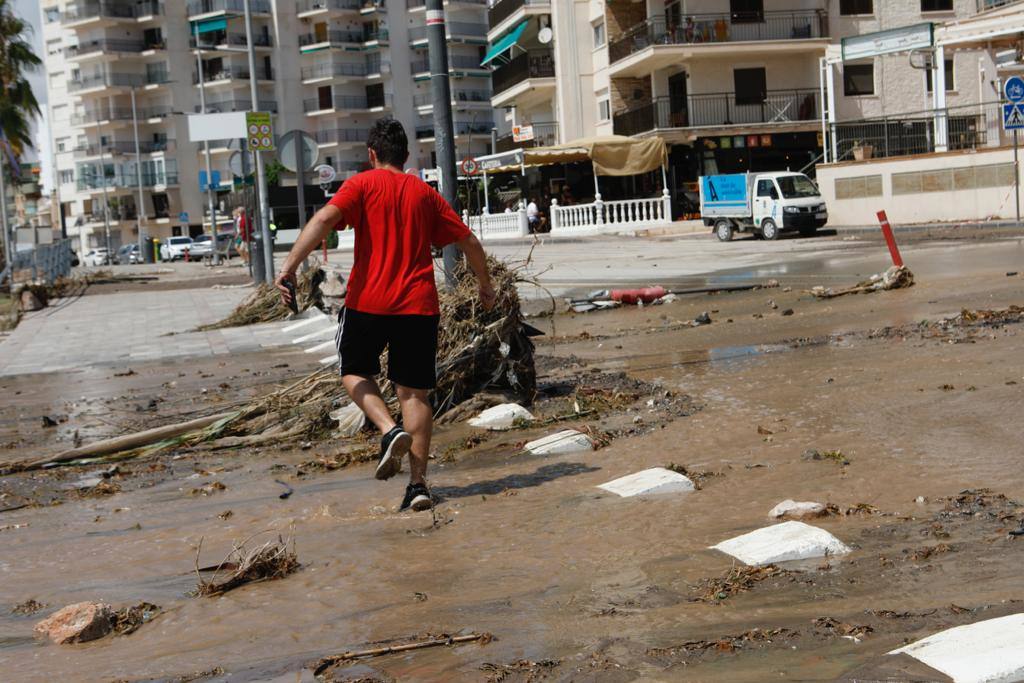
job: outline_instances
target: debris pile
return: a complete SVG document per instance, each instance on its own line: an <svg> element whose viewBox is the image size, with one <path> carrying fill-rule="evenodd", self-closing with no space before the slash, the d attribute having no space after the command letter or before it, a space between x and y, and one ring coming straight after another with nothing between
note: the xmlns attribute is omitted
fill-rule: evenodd
<svg viewBox="0 0 1024 683"><path fill-rule="evenodd" d="M436 647L449 647L455 645L472 642L477 642L483 646L493 641L493 636L488 633L473 633L464 635L434 634L429 633L411 638L398 639L382 646L356 651L348 651L343 653L322 658L313 665L314 676L320 677L326 672L337 665L361 659L383 656L389 654Z"/></svg>
<svg viewBox="0 0 1024 683"><path fill-rule="evenodd" d="M287 319L292 313L288 306L281 301L280 293L272 283L261 283L229 316L218 322L197 327L195 331L207 331ZM322 308L319 285L326 277L323 269L318 264L298 275L296 289L298 310L302 312L312 307Z"/></svg>
<svg viewBox="0 0 1024 683"><path fill-rule="evenodd" d="M246 549L245 542L237 544L227 558L217 566L209 568L213 571L213 577L207 580L203 577L198 565L198 560L201 544L196 557L196 571L200 578L193 595L198 596L217 596L249 583L280 579L298 570L301 566L294 551L294 542L291 548L279 537L276 542L272 540L252 549Z"/></svg>
<svg viewBox="0 0 1024 683"><path fill-rule="evenodd" d="M914 284L914 275L906 266L893 266L883 273L873 275L868 279L850 287L836 289L819 286L812 288L809 293L820 299L825 299L858 293L866 293L891 290L910 287Z"/></svg>
<svg viewBox="0 0 1024 683"><path fill-rule="evenodd" d="M111 618L112 631L117 635L128 635L138 630L141 626L155 618L161 612L161 607L147 602L143 602L136 605L123 608L114 612Z"/></svg>
<svg viewBox="0 0 1024 683"><path fill-rule="evenodd" d="M744 567L733 567L727 575L723 577L704 579L695 587L701 593L694 601L709 603L719 603L733 596L753 589L757 584L770 579L791 578L796 572L784 569L772 564L762 566Z"/></svg>

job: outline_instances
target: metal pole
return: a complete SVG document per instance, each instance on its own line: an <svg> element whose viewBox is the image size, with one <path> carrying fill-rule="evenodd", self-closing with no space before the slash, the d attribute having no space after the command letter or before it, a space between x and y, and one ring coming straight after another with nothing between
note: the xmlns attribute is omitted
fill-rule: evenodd
<svg viewBox="0 0 1024 683"><path fill-rule="evenodd" d="M442 194L457 214L461 214L458 197L453 118L452 114L448 51L443 0L426 0L426 23L434 120L436 135L437 162L440 169ZM454 275L457 259L457 248L452 244L443 249L443 260L446 282L451 287L455 285Z"/></svg>
<svg viewBox="0 0 1024 683"><path fill-rule="evenodd" d="M295 135L296 147L297 187L298 223L296 227L300 230L305 227L306 217L305 197L304 193L305 177L305 168L304 137L301 135Z"/></svg>
<svg viewBox="0 0 1024 683"><path fill-rule="evenodd" d="M139 250L139 258L145 262L145 251L142 227L142 220L144 209L144 202L142 186L141 157L135 92L133 88L130 93L131 99L134 143L136 162L137 204L136 210L137 216L137 242Z"/></svg>
<svg viewBox="0 0 1024 683"><path fill-rule="evenodd" d="M264 163L261 155L257 150L254 154L256 162L257 180L257 190L259 198L260 209L259 213L265 268L265 281L274 281L274 262L271 236L269 226L269 204L266 185ZM257 77L250 5L250 0L243 0L244 16L246 31L248 62L250 73L250 83L252 112L258 111L258 98Z"/></svg>
<svg viewBox="0 0 1024 683"><path fill-rule="evenodd" d="M216 246L216 205L212 187L212 165L209 141L203 141L207 183L206 192L207 196L208 210L210 217L214 259L219 265L219 256ZM205 85L205 77L203 72L202 53L198 46L198 29L195 34L197 49L196 49L200 97L200 108L202 114L206 114Z"/></svg>
<svg viewBox="0 0 1024 683"><path fill-rule="evenodd" d="M1020 184L1019 151L1019 142L1018 129L1013 129L1014 153L1015 183L1016 222L1019 224L1021 220Z"/></svg>
<svg viewBox="0 0 1024 683"><path fill-rule="evenodd" d="M11 239L9 234L7 210L6 189L6 180L4 176L4 158L6 154L8 144L5 138L0 145L0 224L3 234L2 240L4 252L4 266L11 265L11 271L9 274L10 282L13 282L13 265L14 261L10 246Z"/></svg>
<svg viewBox="0 0 1024 683"><path fill-rule="evenodd" d="M112 259L110 244L110 227L109 204L107 185L105 175L105 161L102 125L98 126L100 154L100 180L104 201L104 211L105 241L108 260Z"/></svg>
<svg viewBox="0 0 1024 683"><path fill-rule="evenodd" d="M254 275L252 263L252 242L253 228L252 223L255 212L250 210L250 193L247 180L250 174L249 156L250 152L246 149L247 139L240 139L241 145L241 157L243 181L243 189L242 193L246 225L246 247L249 251L248 267L250 278Z"/></svg>

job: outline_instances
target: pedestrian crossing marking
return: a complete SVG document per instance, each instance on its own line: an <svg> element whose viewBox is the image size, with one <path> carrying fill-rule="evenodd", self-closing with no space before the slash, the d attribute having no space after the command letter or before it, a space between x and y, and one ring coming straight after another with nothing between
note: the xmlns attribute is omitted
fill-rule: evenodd
<svg viewBox="0 0 1024 683"><path fill-rule="evenodd" d="M1024 129L1024 104L1019 103L1003 104L1003 126L1004 130L1009 130Z"/></svg>

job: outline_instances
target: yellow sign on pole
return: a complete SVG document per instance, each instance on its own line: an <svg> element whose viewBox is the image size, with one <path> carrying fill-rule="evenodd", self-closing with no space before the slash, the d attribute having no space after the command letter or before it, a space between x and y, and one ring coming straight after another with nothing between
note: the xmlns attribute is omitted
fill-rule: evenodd
<svg viewBox="0 0 1024 683"><path fill-rule="evenodd" d="M247 146L249 151L275 151L275 144L271 114L267 112L248 112L246 116L247 136Z"/></svg>

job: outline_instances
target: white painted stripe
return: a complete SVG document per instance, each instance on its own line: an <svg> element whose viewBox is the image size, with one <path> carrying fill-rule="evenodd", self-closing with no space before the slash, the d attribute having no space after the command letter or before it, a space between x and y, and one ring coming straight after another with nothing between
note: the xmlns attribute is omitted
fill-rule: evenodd
<svg viewBox="0 0 1024 683"><path fill-rule="evenodd" d="M323 320L329 317L321 313L319 316L313 316L283 328L281 332L287 333L299 329L303 327Z"/></svg>
<svg viewBox="0 0 1024 683"><path fill-rule="evenodd" d="M312 353L320 351L331 347L335 344L332 340L328 340L328 341L305 350L304 353Z"/></svg>
<svg viewBox="0 0 1024 683"><path fill-rule="evenodd" d="M303 336L298 338L294 339L292 343L299 344L319 338L329 338L333 339L336 332L336 326L331 326Z"/></svg>

